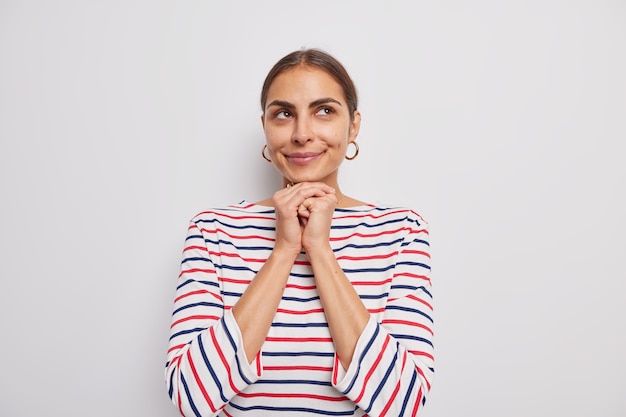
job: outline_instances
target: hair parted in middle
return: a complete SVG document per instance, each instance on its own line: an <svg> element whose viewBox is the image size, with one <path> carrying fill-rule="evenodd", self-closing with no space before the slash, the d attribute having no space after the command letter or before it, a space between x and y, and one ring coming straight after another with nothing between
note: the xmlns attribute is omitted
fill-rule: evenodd
<svg viewBox="0 0 626 417"><path fill-rule="evenodd" d="M313 67L322 70L331 76L342 88L348 107L351 119L354 119L354 113L357 109L358 103L358 98L356 88L353 81L344 66L335 58L323 50L315 48L308 48L295 51L290 53L279 60L272 68L266 76L261 92L261 107L264 113L269 88L276 77L282 73L297 66Z"/></svg>

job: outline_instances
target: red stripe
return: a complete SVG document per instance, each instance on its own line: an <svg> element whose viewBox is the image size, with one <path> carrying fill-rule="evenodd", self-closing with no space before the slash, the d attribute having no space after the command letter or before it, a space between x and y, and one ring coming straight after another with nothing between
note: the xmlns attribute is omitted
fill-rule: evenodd
<svg viewBox="0 0 626 417"><path fill-rule="evenodd" d="M399 391L401 386L400 381L398 381L389 399L380 414L381 417L385 416L387 412L388 412L396 397ZM403 371L406 363L407 357L406 350L403 355L402 367L401 367Z"/></svg>
<svg viewBox="0 0 626 417"><path fill-rule="evenodd" d="M184 252L190 250L200 250L204 252L208 252L208 249L204 246L190 245L192 246L185 247L183 251Z"/></svg>
<svg viewBox="0 0 626 417"><path fill-rule="evenodd" d="M433 331L428 327L420 323L413 322L405 320L389 319L383 319L381 323L382 324L398 324L416 327L422 328L432 334L433 334Z"/></svg>
<svg viewBox="0 0 626 417"><path fill-rule="evenodd" d="M179 301L179 300L191 295L204 294L208 294L216 299L221 302L223 301L222 297L218 294L211 292L207 290L195 290L197 291L193 291L181 295L175 299L175 302Z"/></svg>
<svg viewBox="0 0 626 417"><path fill-rule="evenodd" d="M321 308L317 308L319 309L314 309L301 311L282 309L277 309L277 312L281 313L299 315L303 315L317 313L322 313L325 311Z"/></svg>
<svg viewBox="0 0 626 417"><path fill-rule="evenodd" d="M197 386L199 387L207 403L213 412L217 411L206 390L198 374L192 359L191 354L191 348L187 352L188 363L196 381Z"/></svg>
<svg viewBox="0 0 626 417"><path fill-rule="evenodd" d="M212 214L217 216L218 217L224 217L232 219L256 219L271 220L275 220L275 218L273 217L264 216L260 215L256 216L252 215L246 215L238 216L227 214L220 212L219 213L214 211L205 211L200 213L195 217L197 217L204 214ZM242 207L245 208L243 209L253 206L253 204L250 204L250 205Z"/></svg>
<svg viewBox="0 0 626 417"><path fill-rule="evenodd" d="M427 387L427 388L429 391L431 387L429 382L428 380L421 369L421 368L416 366L417 371L420 375L425 380Z"/></svg>
<svg viewBox="0 0 626 417"><path fill-rule="evenodd" d="M426 301L419 298L412 294L410 294L405 297L416 301L417 301L425 305L432 311L433 309L432 305L427 302ZM399 300L401 298L389 298L388 301L388 303Z"/></svg>
<svg viewBox="0 0 626 417"><path fill-rule="evenodd" d="M383 286L391 282L393 278L389 278L382 281L351 281L352 286L353 285L366 286Z"/></svg>
<svg viewBox="0 0 626 417"><path fill-rule="evenodd" d="M378 219L395 214L401 213L405 213L408 211L405 209L399 209L401 210L388 211L390 212L383 213L379 215L376 215L372 213L351 215L343 215L334 217L334 219L352 219L354 218L359 219L369 217L369 218ZM374 207L376 206L371 205L367 206Z"/></svg>
<svg viewBox="0 0 626 417"><path fill-rule="evenodd" d="M386 259L397 255L399 253L396 251L391 253L382 255L364 256L354 257L356 256L341 256L337 257L337 260L351 260L358 261L365 260L382 259Z"/></svg>
<svg viewBox="0 0 626 417"><path fill-rule="evenodd" d="M434 361L434 357L430 354L426 352L414 350L409 350L410 353L417 356L423 356L429 358L429 359Z"/></svg>
<svg viewBox="0 0 626 417"><path fill-rule="evenodd" d="M206 290L195 290L197 291L193 291L180 295L179 297L175 298L174 302L178 302L179 300L184 298L188 296L207 293L209 292Z"/></svg>
<svg viewBox="0 0 626 417"><path fill-rule="evenodd" d="M384 343L375 361L372 366L369 370L364 380L362 389L358 397L353 401L356 403L360 402L363 396L365 391L365 387L366 387L372 375L382 359L384 353L389 343L390 339L391 339L389 335L386 335Z"/></svg>
<svg viewBox="0 0 626 417"><path fill-rule="evenodd" d="M334 365L332 377L333 384L336 385L337 385L338 371L340 365L339 362L339 358L337 354L335 354Z"/></svg>
<svg viewBox="0 0 626 417"><path fill-rule="evenodd" d="M429 231L426 229L409 229L409 235L414 234L419 234L423 233L427 235L429 235Z"/></svg>
<svg viewBox="0 0 626 417"><path fill-rule="evenodd" d="M172 323L170 327L170 329L183 322L185 322L191 320L207 320L216 321L220 319L221 318L217 316L207 315L191 315L193 316L188 316L178 320Z"/></svg>
<svg viewBox="0 0 626 417"><path fill-rule="evenodd" d="M332 367L312 366L264 366L263 368L264 370L273 371L291 370L314 371L330 372L333 368Z"/></svg>
<svg viewBox="0 0 626 417"><path fill-rule="evenodd" d="M312 290L316 288L316 286L305 286L293 284L288 283L286 286L286 288L290 288L304 290Z"/></svg>
<svg viewBox="0 0 626 417"><path fill-rule="evenodd" d="M406 230L406 228L402 228L398 229L392 230L371 234L354 233L352 234L340 237L332 238L328 239L331 241L337 241L350 239L352 237L365 237L363 238L372 237L377 237L385 235L398 233L399 231Z"/></svg>
<svg viewBox="0 0 626 417"><path fill-rule="evenodd" d="M184 415L183 411L182 410L182 402L181 400L180 389L177 393L177 400L179 412L182 414L180 415Z"/></svg>
<svg viewBox="0 0 626 417"><path fill-rule="evenodd" d="M257 258L245 258L241 257L241 255L237 253L219 252L209 252L209 255L217 256L222 257L229 257L238 258L246 262L255 263L265 263L267 259Z"/></svg>
<svg viewBox="0 0 626 417"><path fill-rule="evenodd" d="M266 392L250 393L245 393L243 392L238 394L238 396L246 398L264 397L273 398L307 398L327 401L338 402L344 401L347 399L345 396L337 397L318 395L313 394L295 393L270 393Z"/></svg>
<svg viewBox="0 0 626 417"><path fill-rule="evenodd" d="M431 257L429 253L424 251L415 250L409 249L403 251L404 254L416 254L425 256L429 258Z"/></svg>
<svg viewBox="0 0 626 417"><path fill-rule="evenodd" d="M185 274L190 273L200 272L205 273L215 274L217 272L213 269L209 269L195 268L191 268L193 269L189 269L183 270L181 271L178 277L180 278L181 277Z"/></svg>
<svg viewBox="0 0 626 417"><path fill-rule="evenodd" d="M394 274L394 277L402 277L400 276L406 277L419 279L428 281L430 284L430 279L428 276L424 275L417 274L406 272L401 272Z"/></svg>
<svg viewBox="0 0 626 417"><path fill-rule="evenodd" d="M210 334L214 345L219 356L223 364L226 369L226 373L227 373L230 386L234 393L238 393L239 391L235 386L232 380L232 375L230 367L224 355L216 338L213 326L210 329Z"/></svg>
<svg viewBox="0 0 626 417"><path fill-rule="evenodd" d="M320 337L309 338L281 337L266 337L265 341L276 342L332 342L332 338Z"/></svg>
<svg viewBox="0 0 626 417"><path fill-rule="evenodd" d="M218 280L222 282L227 282L231 283L249 285L251 282L251 280L239 279L230 278L222 277L218 277Z"/></svg>
<svg viewBox="0 0 626 417"><path fill-rule="evenodd" d="M187 345L185 344L179 344L181 345L176 345L169 348L167 352L168 354L175 350L177 350Z"/></svg>
<svg viewBox="0 0 626 417"><path fill-rule="evenodd" d="M431 304L420 298L412 294L408 295L407 298L409 298L419 302L425 305L431 310L433 310L433 308Z"/></svg>
<svg viewBox="0 0 626 417"><path fill-rule="evenodd" d="M215 230L211 230L202 228L201 231L210 234L216 234L219 232L224 234L229 237L233 239L258 239L270 241L275 241L275 239L270 237L258 235L239 235L231 234L222 229L216 228Z"/></svg>
<svg viewBox="0 0 626 417"><path fill-rule="evenodd" d="M421 386L418 392L416 401L413 408L412 417L414 417L416 416L421 404L422 395L422 391Z"/></svg>

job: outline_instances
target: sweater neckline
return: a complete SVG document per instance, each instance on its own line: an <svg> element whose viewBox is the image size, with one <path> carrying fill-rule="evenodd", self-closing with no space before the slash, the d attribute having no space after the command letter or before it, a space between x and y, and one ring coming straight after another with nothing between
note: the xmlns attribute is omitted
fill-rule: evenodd
<svg viewBox="0 0 626 417"><path fill-rule="evenodd" d="M275 210L274 206L269 206L257 204L244 199L240 202L234 205L235 207L248 209L261 212L274 212ZM381 208L380 206L374 204L366 203L368 204L356 206L341 208L337 208L336 211L351 212L357 212L368 211Z"/></svg>

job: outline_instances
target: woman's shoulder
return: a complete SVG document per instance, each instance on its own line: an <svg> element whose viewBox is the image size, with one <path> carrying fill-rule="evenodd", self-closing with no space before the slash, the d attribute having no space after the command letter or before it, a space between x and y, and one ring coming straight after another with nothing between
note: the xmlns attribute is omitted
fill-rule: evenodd
<svg viewBox="0 0 626 417"><path fill-rule="evenodd" d="M400 205L386 204L378 202L373 203L366 203L359 206L335 209L340 213L353 214L358 214L362 216L374 219L377 218L385 218L404 219L421 224L427 225L426 221L420 213L412 208Z"/></svg>
<svg viewBox="0 0 626 417"><path fill-rule="evenodd" d="M274 218L275 211L273 207L264 206L259 204L248 202L247 200L243 200L231 205L220 207L214 207L208 208L196 213L191 220L194 221L201 221L212 220L218 218L245 219L249 220L253 219Z"/></svg>

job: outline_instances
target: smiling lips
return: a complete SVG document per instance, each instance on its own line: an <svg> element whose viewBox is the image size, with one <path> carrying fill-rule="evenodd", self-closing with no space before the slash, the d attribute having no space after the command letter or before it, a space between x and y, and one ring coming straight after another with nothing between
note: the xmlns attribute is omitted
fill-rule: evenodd
<svg viewBox="0 0 626 417"><path fill-rule="evenodd" d="M295 153L287 155L287 159L292 163L299 165L305 165L311 162L316 160L323 152L314 153L312 152L307 152L303 153Z"/></svg>

